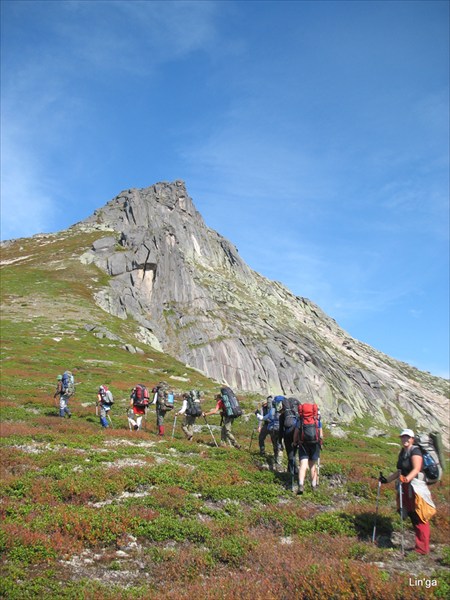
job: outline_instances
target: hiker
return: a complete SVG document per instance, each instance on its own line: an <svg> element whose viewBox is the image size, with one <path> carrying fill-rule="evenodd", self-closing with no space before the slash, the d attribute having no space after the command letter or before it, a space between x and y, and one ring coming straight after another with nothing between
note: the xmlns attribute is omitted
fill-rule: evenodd
<svg viewBox="0 0 450 600"><path fill-rule="evenodd" d="M146 410L149 404L149 396L147 388L142 384L137 384L132 390L130 396L130 407L127 412L128 421L130 429L136 431L142 429L142 419L146 414Z"/></svg>
<svg viewBox="0 0 450 600"><path fill-rule="evenodd" d="M275 470L280 471L282 464L282 447L279 440L279 416L282 405L282 396L277 396L275 399L271 400L269 408L265 415L257 414L258 420L264 425L262 426L267 428L267 434L269 434L272 442L274 457ZM266 401L267 404L271 397L270 395ZM261 454L265 454L263 445L263 452L260 451ZM264 409L264 402L263 404L263 411Z"/></svg>
<svg viewBox="0 0 450 600"><path fill-rule="evenodd" d="M255 413L259 423L259 434L258 438L260 454L261 456L265 456L265 440L269 433L269 421L265 418L271 410L273 396L268 396L262 403L261 408L256 410Z"/></svg>
<svg viewBox="0 0 450 600"><path fill-rule="evenodd" d="M193 390L190 392L183 394L183 402L181 408L176 414L176 416L184 415L182 429L187 438L188 441L192 441L194 430L193 430L197 417L202 416L202 412L200 404L200 392Z"/></svg>
<svg viewBox="0 0 450 600"><path fill-rule="evenodd" d="M68 418L71 418L72 415L69 409L68 404L69 399L71 396L69 389L64 384L63 379L63 375L57 375L57 385L54 397L55 400L59 395L59 416L63 419L67 413Z"/></svg>
<svg viewBox="0 0 450 600"><path fill-rule="evenodd" d="M114 402L113 396L111 392L106 385L100 385L97 396L96 407L96 413L98 413L98 408L100 408L100 423L103 428L108 428L109 426L108 419L111 423L111 418L109 413Z"/></svg>
<svg viewBox="0 0 450 600"><path fill-rule="evenodd" d="M221 412L221 447L227 446L227 443L240 450L241 447L236 440L232 432L232 425L235 417L227 414L227 410L225 406L223 394L221 393L216 395L215 400L216 400L216 404L215 408L207 412L203 412L202 416L205 418L208 416ZM230 388L221 388L225 390Z"/></svg>
<svg viewBox="0 0 450 600"><path fill-rule="evenodd" d="M299 405L298 409L299 413L299 425L294 442L298 447L300 468L299 469L299 481L298 494L301 495L304 491L304 484L306 473L309 467L310 473L310 477L312 490L316 491L318 483L317 463L320 457L320 453L323 442L323 432L320 413L316 404L303 403Z"/></svg>
<svg viewBox="0 0 450 600"><path fill-rule="evenodd" d="M161 381L158 385L153 388L154 398L153 403L156 404L156 423L158 430L158 435L163 437L165 432L164 419L167 412L173 409L174 403L174 395L165 381Z"/></svg>
<svg viewBox="0 0 450 600"><path fill-rule="evenodd" d="M288 461L288 470L291 475L290 491L295 492L298 479L298 465L296 459L297 448L294 444L294 438L298 425L298 410L299 402L295 397L286 398L283 396L276 396L273 401L281 402L281 409L279 419L279 443L284 442L284 446L286 450Z"/></svg>
<svg viewBox="0 0 450 600"><path fill-rule="evenodd" d="M419 447L415 445L415 433L410 429L403 429L400 434L402 448L399 454L397 462L397 470L387 477L381 475L379 481L383 484L389 483L398 479L397 488L397 506L403 508L402 518L409 516L415 530L415 552L422 555L430 553L430 528L429 521L436 512L436 508L431 498L431 494L425 481L425 477L422 471L423 465L423 456Z"/></svg>

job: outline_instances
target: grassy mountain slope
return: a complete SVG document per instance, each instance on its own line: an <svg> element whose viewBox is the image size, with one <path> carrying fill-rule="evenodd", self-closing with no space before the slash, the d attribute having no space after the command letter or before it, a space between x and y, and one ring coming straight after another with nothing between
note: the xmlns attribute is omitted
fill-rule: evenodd
<svg viewBox="0 0 450 600"><path fill-rule="evenodd" d="M105 282L105 275L92 265L82 265L78 258L102 232L87 235L71 230L60 234L15 241L2 249L1 287L2 297L2 364L0 399L2 427L1 527L0 542L2 557L0 597L9 598L107 599L150 598L414 598L447 597L450 589L450 548L446 545L450 528L448 513L449 477L432 490L439 512L432 524L432 554L427 558L399 554L401 524L395 510L394 487L383 486L377 523L377 545L371 543L375 515L378 472L393 470L398 450L397 430L386 428L384 437L372 438L366 435L371 420L357 422L346 430L347 438L334 437L326 423L319 492L295 496L287 490L288 475L271 471L270 444L266 443L269 459L259 457L254 428L257 397L240 398L246 414L233 425L243 449L215 448L209 430L199 421L194 443L186 442L178 424L171 439L173 416L168 417L165 438L156 437L155 416L151 411L144 432L129 432L125 412L130 388L139 381L151 385L164 378L178 391L194 388L205 390L204 407L212 407L217 384L168 356L138 341L139 327L133 322L112 317L96 306L91 297ZM66 368L76 369L77 393L71 403L72 419L59 419L53 399L55 376ZM101 430L93 403L100 383L108 383L116 398L112 416L114 428ZM435 581L431 588L410 585L411 579ZM409 522L404 529L407 549L414 543ZM218 417L209 417L215 437L219 439ZM132 353L124 349L125 344L141 348L143 353Z"/></svg>

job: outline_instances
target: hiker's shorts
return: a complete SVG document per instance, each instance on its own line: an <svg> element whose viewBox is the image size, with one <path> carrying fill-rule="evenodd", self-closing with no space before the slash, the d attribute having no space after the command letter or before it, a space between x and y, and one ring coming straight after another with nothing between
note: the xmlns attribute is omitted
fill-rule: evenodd
<svg viewBox="0 0 450 600"><path fill-rule="evenodd" d="M316 442L311 444L301 444L299 447L299 460L306 459L313 461L318 461L320 454L320 444Z"/></svg>
<svg viewBox="0 0 450 600"><path fill-rule="evenodd" d="M102 404L100 406L100 417L106 418L108 413L110 410L110 405L106 406Z"/></svg>

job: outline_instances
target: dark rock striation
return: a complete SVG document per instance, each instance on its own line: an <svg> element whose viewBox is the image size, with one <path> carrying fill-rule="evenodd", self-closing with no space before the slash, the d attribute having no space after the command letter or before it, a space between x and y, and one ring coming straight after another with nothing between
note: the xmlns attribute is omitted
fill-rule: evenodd
<svg viewBox="0 0 450 600"><path fill-rule="evenodd" d="M325 418L344 422L369 415L401 427L406 425L408 416L417 421L426 420L428 427L447 425L448 401L444 393L448 382L397 361L352 338L310 300L294 295L280 283L270 281L249 268L240 257L234 245L206 226L181 181L170 183L159 183L148 188L124 191L76 227L87 230L100 229L106 232L81 259L86 262L93 262L111 276L109 287L96 296L96 301L105 310L123 319L134 318L142 326L140 340L168 353L220 382L225 382L237 390L290 395L317 401Z"/></svg>

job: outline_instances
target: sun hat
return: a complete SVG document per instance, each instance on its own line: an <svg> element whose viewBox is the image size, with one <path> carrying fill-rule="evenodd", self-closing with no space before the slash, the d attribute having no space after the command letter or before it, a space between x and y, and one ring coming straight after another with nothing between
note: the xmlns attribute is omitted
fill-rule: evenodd
<svg viewBox="0 0 450 600"><path fill-rule="evenodd" d="M405 429L401 431L400 436L400 437L405 436L411 437L414 438L415 436L414 431L410 429Z"/></svg>
<svg viewBox="0 0 450 600"><path fill-rule="evenodd" d="M60 380L62 380L62 375L58 375L57 378L58 382Z"/></svg>

